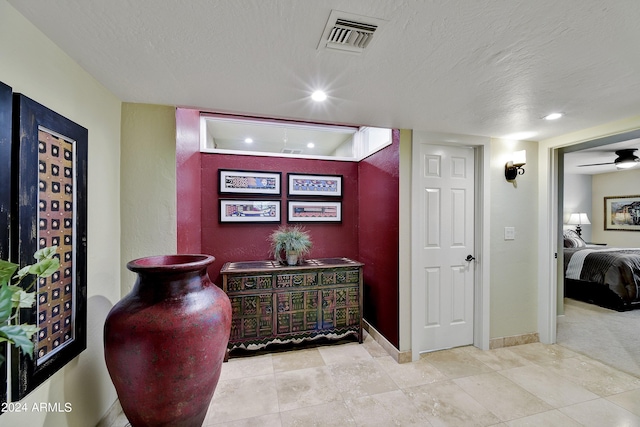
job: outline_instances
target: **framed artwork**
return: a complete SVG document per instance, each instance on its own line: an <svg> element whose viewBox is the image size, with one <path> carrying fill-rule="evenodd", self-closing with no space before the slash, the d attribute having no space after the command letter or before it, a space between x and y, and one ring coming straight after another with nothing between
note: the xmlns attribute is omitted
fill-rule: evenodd
<svg viewBox="0 0 640 427"><path fill-rule="evenodd" d="M50 277L40 279L35 283L36 301L34 308L20 310L20 321L36 325L39 329L35 336L35 355L31 358L15 350L12 354L12 400L19 400L82 352L86 347L87 297L86 265L87 261L87 151L88 133L86 129L23 95L14 94L15 129L13 135L14 150L17 150L17 164L13 166L17 177L16 211L12 219L13 229L18 231L12 238L12 251L16 251L16 262L23 265L32 263L33 255L36 250L54 245L58 247L57 255L60 259L60 269Z"/></svg>
<svg viewBox="0 0 640 427"><path fill-rule="evenodd" d="M303 174L291 174L288 175L288 196L320 196L324 197L329 196L338 197L342 197L342 176L338 175L325 175Z"/></svg>
<svg viewBox="0 0 640 427"><path fill-rule="evenodd" d="M290 201L288 203L288 222L342 222L341 202L331 202L299 201Z"/></svg>
<svg viewBox="0 0 640 427"><path fill-rule="evenodd" d="M219 221L222 223L281 223L281 200L233 200L219 199Z"/></svg>
<svg viewBox="0 0 640 427"><path fill-rule="evenodd" d="M219 194L239 194L262 195L281 195L281 172L275 172L248 171L238 170L227 170L219 169Z"/></svg>
<svg viewBox="0 0 640 427"><path fill-rule="evenodd" d="M12 88L0 82L0 259L9 260L10 256L9 251L9 227L11 203L11 140L12 118ZM0 363L0 413L3 404L7 402L7 381L8 377L7 354L7 345L3 341L0 345L0 354L4 356L4 361Z"/></svg>
<svg viewBox="0 0 640 427"><path fill-rule="evenodd" d="M613 196L604 198L604 230L610 230L633 231L640 231L640 195L632 195L628 196Z"/></svg>

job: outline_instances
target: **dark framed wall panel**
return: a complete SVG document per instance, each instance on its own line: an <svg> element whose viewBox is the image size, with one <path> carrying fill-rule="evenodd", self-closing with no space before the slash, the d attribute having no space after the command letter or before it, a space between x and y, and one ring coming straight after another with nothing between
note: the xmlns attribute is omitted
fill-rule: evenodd
<svg viewBox="0 0 640 427"><path fill-rule="evenodd" d="M12 401L21 399L79 354L86 348L87 288L86 278L87 236L87 152L88 130L22 94L14 94L14 121L13 125L14 167L17 171L16 210L12 217L12 252L19 265L31 264L35 250L54 245L58 247L57 255L60 259L60 269L50 277L36 281L36 305L31 309L23 309L20 314L21 322L36 324L38 328L35 338L35 353L33 357L26 356L16 350L12 352Z"/></svg>
<svg viewBox="0 0 640 427"><path fill-rule="evenodd" d="M11 143L12 109L12 89L0 81L0 259L9 260L9 229L11 210ZM0 406L7 401L7 363L3 361L0 365ZM7 347L5 343L0 343L0 354L4 355L6 361L6 355Z"/></svg>

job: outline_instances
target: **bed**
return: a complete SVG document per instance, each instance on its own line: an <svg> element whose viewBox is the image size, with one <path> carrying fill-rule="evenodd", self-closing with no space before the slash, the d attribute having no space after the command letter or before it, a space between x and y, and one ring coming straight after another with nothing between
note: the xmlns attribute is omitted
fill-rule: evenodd
<svg viewBox="0 0 640 427"><path fill-rule="evenodd" d="M620 311L640 308L640 248L612 248L607 246L586 244L575 232L567 229L564 233L564 261L565 283L565 297L581 300Z"/></svg>

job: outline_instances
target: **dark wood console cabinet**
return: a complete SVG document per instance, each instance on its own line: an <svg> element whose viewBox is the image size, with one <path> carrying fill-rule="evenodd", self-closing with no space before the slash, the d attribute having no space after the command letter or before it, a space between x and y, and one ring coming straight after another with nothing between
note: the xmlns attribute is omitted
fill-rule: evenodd
<svg viewBox="0 0 640 427"><path fill-rule="evenodd" d="M256 261L227 263L222 267L223 289L229 296L232 308L232 324L228 350L243 348L250 350L260 349L271 343L296 343L320 337L325 337L338 339L353 334L362 342L362 308L363 264L346 258L309 259L297 266L284 266L275 261Z"/></svg>

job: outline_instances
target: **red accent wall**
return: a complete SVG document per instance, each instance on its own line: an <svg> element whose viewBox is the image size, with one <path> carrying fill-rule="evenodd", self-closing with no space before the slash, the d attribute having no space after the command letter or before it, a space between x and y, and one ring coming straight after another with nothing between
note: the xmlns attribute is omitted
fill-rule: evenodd
<svg viewBox="0 0 640 427"><path fill-rule="evenodd" d="M217 259L208 271L212 280L221 287L219 272L224 262L265 259L270 259L268 236L279 225L273 224L245 224L219 223L218 169L277 171L282 173L282 224L286 224L287 173L343 175L342 223L305 223L314 244L310 256L316 258L342 256L359 260L364 263L364 318L394 345L399 348L398 266L399 226L399 131L393 130L393 144L357 163L351 162L254 156L199 153L200 123L200 111L187 109L176 109L177 248L179 253L203 253L212 255ZM233 198L227 194L221 198Z"/></svg>
<svg viewBox="0 0 640 427"><path fill-rule="evenodd" d="M279 198L281 202L282 225L287 223L287 173L303 173L337 175L343 175L342 223L306 223L302 224L310 233L313 244L309 257L316 258L342 256L358 260L358 164L353 162L332 161L271 157L202 153L201 196L202 214L201 218L202 230L202 252L214 255L216 259L209 273L213 281L220 285L219 271L225 262L237 261L271 259L268 238L272 231L278 228L279 224L231 223L219 223L219 199L235 198L229 194L218 196L218 169L227 169L282 172L282 194ZM245 196L237 198L250 199L253 197ZM303 200L299 196L295 200Z"/></svg>
<svg viewBox="0 0 640 427"><path fill-rule="evenodd" d="M364 317L372 326L389 340L394 346L399 347L399 261L398 257L399 243L399 143L400 131L394 129L392 145L370 156L359 163L359 256L359 260L365 264L364 273Z"/></svg>

